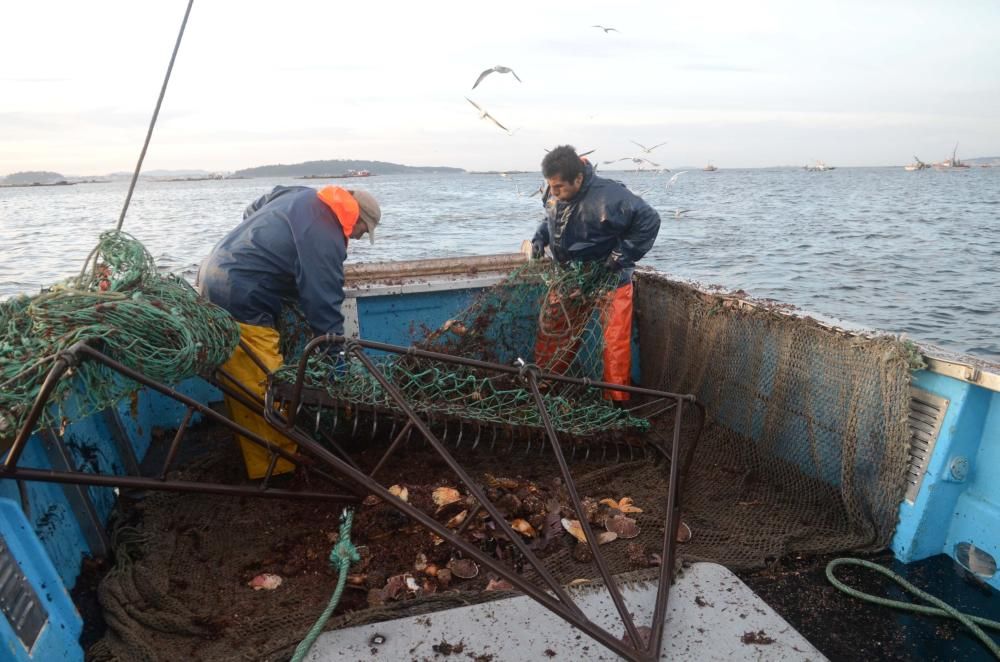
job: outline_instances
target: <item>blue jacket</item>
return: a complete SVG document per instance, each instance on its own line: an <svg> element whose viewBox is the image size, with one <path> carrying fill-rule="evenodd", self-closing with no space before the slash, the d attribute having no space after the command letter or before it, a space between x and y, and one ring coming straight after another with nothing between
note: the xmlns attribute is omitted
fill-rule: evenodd
<svg viewBox="0 0 1000 662"><path fill-rule="evenodd" d="M596 176L592 165L587 161L581 190L568 202L559 201L546 189L543 197L546 219L539 226L532 240L549 246L555 259L560 262L577 261L604 261L611 255L622 268L622 283L628 282L635 265L652 247L659 230L660 218L657 212L620 182Z"/></svg>
<svg viewBox="0 0 1000 662"><path fill-rule="evenodd" d="M253 325L275 328L281 313L283 299L297 300L313 332L317 334L343 334L344 269L347 241L337 216L317 195L317 191L309 187L278 187L251 204L243 214L243 221L220 241L203 264L199 276L200 289L208 299L226 310L238 321Z"/></svg>

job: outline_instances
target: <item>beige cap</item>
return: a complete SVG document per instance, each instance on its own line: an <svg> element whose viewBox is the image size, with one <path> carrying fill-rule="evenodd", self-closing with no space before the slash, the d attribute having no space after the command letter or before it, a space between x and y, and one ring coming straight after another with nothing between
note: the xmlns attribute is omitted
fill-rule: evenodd
<svg viewBox="0 0 1000 662"><path fill-rule="evenodd" d="M381 218L381 210L378 202L371 194L363 190L349 190L349 192L354 198L358 204L360 212L359 216L360 220L364 221L368 229L368 235L371 243L374 244L375 229Z"/></svg>

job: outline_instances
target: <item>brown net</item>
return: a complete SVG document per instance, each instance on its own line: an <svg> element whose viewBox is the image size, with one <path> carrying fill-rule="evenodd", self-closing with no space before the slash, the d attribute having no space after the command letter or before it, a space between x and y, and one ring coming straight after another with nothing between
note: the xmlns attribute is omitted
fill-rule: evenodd
<svg viewBox="0 0 1000 662"><path fill-rule="evenodd" d="M90 660L162 661L181 659L222 661L287 660L328 602L337 580L327 558L340 522L337 505L195 494L150 493L140 501L121 500L119 533L115 536L117 565L102 581L98 595L109 630L87 653ZM430 612L496 599L506 592L485 590L491 578L483 569L475 579L459 580L434 592L407 593L373 604L369 595L398 573L409 573L422 583L426 577L413 569L416 554L425 554L433 561L444 561L455 552L435 543L433 536L383 504L357 507L352 541L362 550L362 562L351 568L363 585L348 589L326 630ZM630 495L643 512L632 514L640 529L637 537L602 546L612 572L617 574L647 568L663 539L665 512L663 482L656 479L640 492L626 491L667 470L641 461L604 466L591 462L572 467L581 492L593 501ZM504 495L528 491L542 499L558 499L560 515L572 517L551 456L517 454L503 459L521 478L497 477L497 456L467 451L459 456L472 476L486 486L512 481L518 487L501 491ZM433 486L458 484L429 448L414 448L385 467L386 476L409 488L409 501L422 508ZM578 544L557 525L556 541L539 554L559 583L600 577L593 563L573 556ZM243 468L233 443L215 449L176 478L234 480ZM274 591L253 591L247 582L263 571L281 576L284 582ZM500 544L500 554L511 564L510 545ZM367 460L371 451L363 451L358 460ZM525 567L531 581L540 581Z"/></svg>
<svg viewBox="0 0 1000 662"><path fill-rule="evenodd" d="M739 568L753 567L791 552L806 553L880 549L890 542L904 491L909 447L907 416L911 353L907 345L891 337L862 337L824 326L811 319L791 315L782 307L746 304L745 300L706 293L661 277L643 275L637 297L643 381L651 387L695 394L707 409L707 422L684 493L685 516L698 533L684 553Z"/></svg>

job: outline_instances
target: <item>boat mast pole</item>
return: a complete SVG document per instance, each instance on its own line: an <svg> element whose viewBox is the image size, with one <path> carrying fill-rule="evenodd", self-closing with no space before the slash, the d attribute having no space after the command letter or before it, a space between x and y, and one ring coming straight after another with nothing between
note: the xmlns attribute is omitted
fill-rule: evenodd
<svg viewBox="0 0 1000 662"><path fill-rule="evenodd" d="M194 0L189 0L163 82L138 161L135 168L121 213L117 223L116 230L121 230L147 150L169 80Z"/></svg>

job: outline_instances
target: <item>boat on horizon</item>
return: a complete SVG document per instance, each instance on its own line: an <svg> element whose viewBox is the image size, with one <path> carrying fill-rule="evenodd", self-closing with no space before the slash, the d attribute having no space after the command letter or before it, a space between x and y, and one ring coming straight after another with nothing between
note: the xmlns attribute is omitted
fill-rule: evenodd
<svg viewBox="0 0 1000 662"><path fill-rule="evenodd" d="M953 153L950 159L946 159L938 163L933 164L934 169L939 170L948 170L969 169L971 166L961 161L957 156L957 149L958 143L956 143Z"/></svg>
<svg viewBox="0 0 1000 662"><path fill-rule="evenodd" d="M718 168L709 162L703 169L703 171L710 172L714 172L718 170Z"/></svg>
<svg viewBox="0 0 1000 662"><path fill-rule="evenodd" d="M815 172L819 172L833 170L836 168L833 166L828 166L822 161L817 160L815 164L806 165L804 168L806 171Z"/></svg>
<svg viewBox="0 0 1000 662"><path fill-rule="evenodd" d="M921 161L918 157L914 156L914 163L908 164L904 166L904 170L909 171L917 171L926 169L930 167L929 165Z"/></svg>

